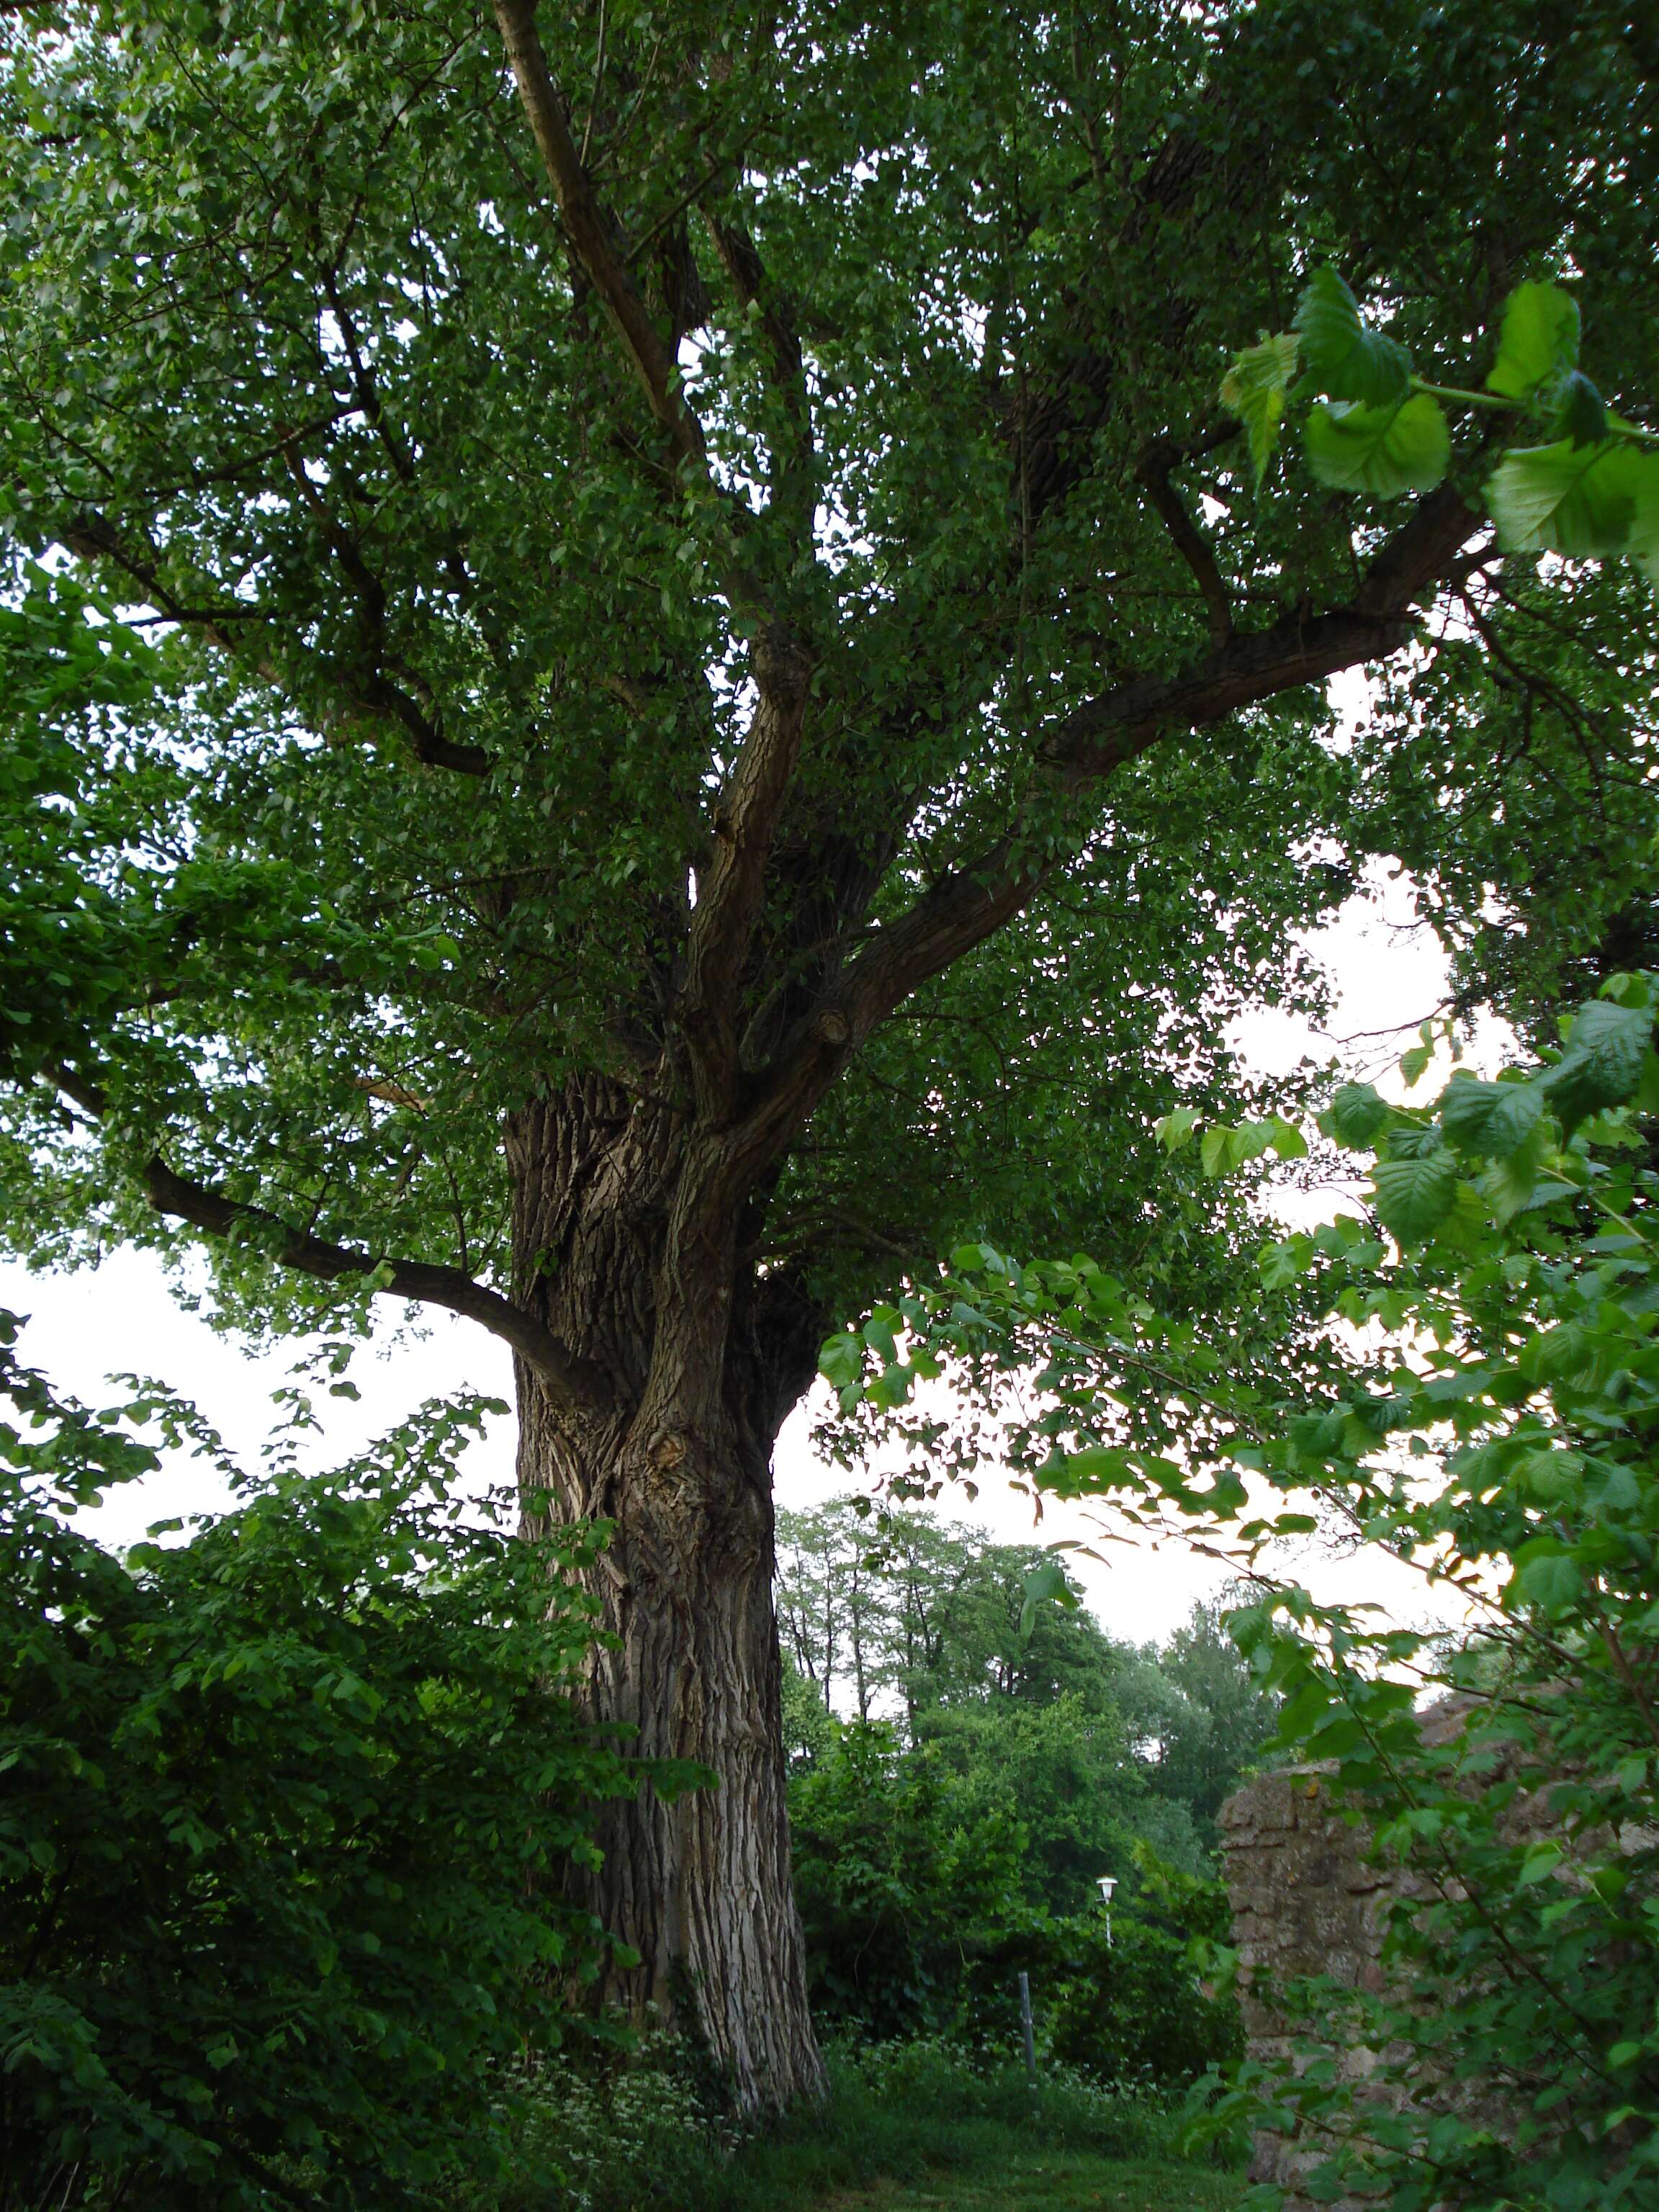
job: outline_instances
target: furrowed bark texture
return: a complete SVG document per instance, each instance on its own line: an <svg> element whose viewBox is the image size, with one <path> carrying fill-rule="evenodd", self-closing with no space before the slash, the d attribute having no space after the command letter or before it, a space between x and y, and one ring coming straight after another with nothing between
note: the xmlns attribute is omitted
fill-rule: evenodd
<svg viewBox="0 0 1659 2212"><path fill-rule="evenodd" d="M640 1954L637 1967L613 1966L597 1995L638 2021L651 2009L702 2038L740 2110L775 2110L822 2094L825 2081L807 2008L802 1935L792 1888L780 1717L781 1668L773 1601L774 1524L770 1459L778 1425L810 1374L817 1318L794 1309L770 1312L707 1251L704 1273L664 1297L673 1216L690 1169L684 1122L592 1079L517 1115L507 1137L515 1193L519 1296L609 1378L615 1412L580 1411L525 1361L518 1362L520 1484L552 1519L610 1517L617 1531L592 1579L615 1648L595 1652L586 1691L594 1718L628 1726L640 1756L699 1762L720 1778L667 1802L651 1790L605 1808L599 1831L604 1863L586 1878L588 1902L611 1933ZM724 1312L728 1326L708 1375L708 1319Z"/></svg>

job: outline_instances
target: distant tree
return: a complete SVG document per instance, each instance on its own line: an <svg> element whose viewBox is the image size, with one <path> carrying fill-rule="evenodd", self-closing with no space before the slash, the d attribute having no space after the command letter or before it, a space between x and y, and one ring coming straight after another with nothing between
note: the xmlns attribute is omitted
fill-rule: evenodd
<svg viewBox="0 0 1659 2212"><path fill-rule="evenodd" d="M1206 1840L1214 1842L1216 1815L1276 1730L1280 1698L1252 1670L1224 1627L1228 1604L1244 1601L1242 1591L1232 1598L1194 1604L1187 1621L1160 1646L1146 1648L1137 1666L1124 1670L1117 1691L1147 1764L1150 1786L1161 1796L1186 1808Z"/></svg>

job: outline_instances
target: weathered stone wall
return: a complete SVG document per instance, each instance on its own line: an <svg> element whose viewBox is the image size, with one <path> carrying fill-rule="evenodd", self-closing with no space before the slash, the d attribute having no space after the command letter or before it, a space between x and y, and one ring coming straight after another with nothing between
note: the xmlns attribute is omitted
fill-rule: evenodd
<svg viewBox="0 0 1659 2212"><path fill-rule="evenodd" d="M1269 2062L1291 2056L1293 2038L1267 1998L1272 1984L1322 1974L1359 1992L1380 1993L1386 1984L1381 1959L1383 1927L1394 1904L1425 1894L1423 1879L1396 1864L1373 1863L1368 1829L1342 1818L1329 1799L1327 1769L1306 1766L1267 1773L1248 1784L1224 1804L1219 1815L1240 1970L1241 2003L1251 2056ZM1501 1832L1513 1843L1559 1832L1548 1787L1540 1787L1537 1754L1528 1766L1514 1743L1496 1752L1488 1746L1466 1778L1471 1790L1522 1782L1504 1807ZM1266 2136L1258 2138L1251 2179L1277 2182L1285 2191L1286 2212L1315 2212L1314 2202L1297 2185L1322 2153L1295 2140ZM1475 2080L1436 2089L1418 2056L1409 2076L1413 2098L1449 2102L1504 2138L1515 2117L1490 2086ZM1458 1747L1465 1735L1473 1701L1455 1695L1424 1714L1420 1739L1425 1746ZM1357 2044L1330 2051L1346 2079L1370 2082L1380 2062L1412 2057L1404 2045L1379 2053ZM1606 1847L1607 1831L1583 1831L1577 1837L1556 1878L1571 1881L1575 1853ZM1651 1831L1620 1832L1617 1847L1634 1852L1653 1844ZM1364 2212L1354 2199L1346 2199L1322 2212Z"/></svg>
<svg viewBox="0 0 1659 2212"><path fill-rule="evenodd" d="M1367 1863L1367 1833L1345 1821L1332 1807L1320 1771L1304 1767L1265 1774L1234 1796L1221 1810L1227 1881L1241 1965L1240 1994L1251 2057L1273 2061L1289 2056L1292 2041L1281 2018L1262 2000L1263 1985L1326 1974L1354 1989L1376 1991L1383 1986L1380 1960L1382 1916L1395 1893L1389 1871ZM1285 2191L1288 2212L1312 2212L1312 2203L1295 2185L1320 2154L1295 2141L1266 2135L1258 2137L1250 2172L1252 2180L1278 2182ZM1352 2079L1368 2075L1374 2061L1363 2049L1334 2054Z"/></svg>

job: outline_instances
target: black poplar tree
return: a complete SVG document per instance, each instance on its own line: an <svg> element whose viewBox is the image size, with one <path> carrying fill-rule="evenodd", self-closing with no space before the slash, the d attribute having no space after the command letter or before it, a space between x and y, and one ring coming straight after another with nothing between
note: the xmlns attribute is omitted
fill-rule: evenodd
<svg viewBox="0 0 1659 2212"><path fill-rule="evenodd" d="M1451 382L1480 383L1497 307L1518 278L1577 274L1595 301L1601 391L1643 390L1653 350L1651 54L1605 9L1262 5L580 4L564 10L308 0L88 4L9 15L0 441L14 545L44 559L8 616L6 1185L12 1241L45 1262L124 1239L211 1250L224 1310L270 1326L362 1315L374 1295L447 1306L513 1346L532 1512L613 1517L593 1709L637 1725L643 1750L708 1761L720 1788L611 1810L594 1902L641 1954L609 1996L686 2002L750 2107L817 2087L782 1806L769 1455L830 1322L972 1224L1043 1249L1072 1237L1182 1278L1182 1224L1153 1233L1130 1155L1152 1114L1227 1083L1226 1016L1298 983L1287 929L1328 909L1408 793L1418 866L1455 848L1461 897L1511 780L1540 763L1609 830L1583 927L1645 862L1616 774L1643 734L1615 699L1585 738L1540 692L1520 744L1506 691L1472 728L1459 703L1494 659L1433 692L1443 612L1461 599L1524 675L1537 562L1498 552L1480 509L1488 418L1462 421L1443 484L1390 504L1288 473L1259 500L1237 422L1215 396L1235 347L1284 324L1310 266L1335 264ZM1628 569L1553 600L1563 656L1627 653L1647 587ZM1412 673L1381 736L1333 744L1322 679L1397 656ZM81 620L79 577L150 640Z"/></svg>

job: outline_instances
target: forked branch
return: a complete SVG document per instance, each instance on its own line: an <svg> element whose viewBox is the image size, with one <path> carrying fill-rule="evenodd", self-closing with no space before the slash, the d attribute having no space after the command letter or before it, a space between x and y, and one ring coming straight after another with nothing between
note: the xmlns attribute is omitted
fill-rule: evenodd
<svg viewBox="0 0 1659 2212"><path fill-rule="evenodd" d="M1419 597L1450 574L1479 521L1457 492L1445 485L1423 500L1407 522L1378 551L1351 601L1316 617L1290 614L1264 631L1232 635L1199 662L1170 676L1134 678L1079 707L1048 735L1038 752L1054 789L1079 794L1150 749L1167 731L1210 726L1252 704L1396 652L1418 635ZM853 1053L908 995L967 953L1022 910L1060 864L1033 842L1016 835L934 884L836 977L783 1048L751 1106L744 1136L759 1158L775 1156L793 1137Z"/></svg>

